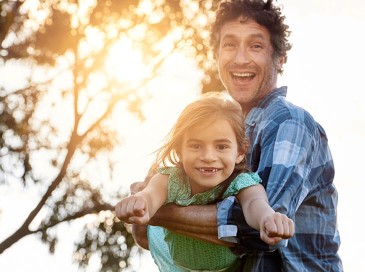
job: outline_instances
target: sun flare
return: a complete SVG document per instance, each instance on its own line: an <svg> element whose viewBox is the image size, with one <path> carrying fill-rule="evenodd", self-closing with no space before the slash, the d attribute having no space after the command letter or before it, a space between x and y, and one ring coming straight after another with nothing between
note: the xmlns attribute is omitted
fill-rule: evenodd
<svg viewBox="0 0 365 272"><path fill-rule="evenodd" d="M118 81L123 82L129 82L138 81L146 77L148 73L147 67L143 62L143 53L133 48L133 41L129 39L125 38L118 41L116 41L110 50L107 58L105 62L105 68L108 74L114 78Z"/></svg>

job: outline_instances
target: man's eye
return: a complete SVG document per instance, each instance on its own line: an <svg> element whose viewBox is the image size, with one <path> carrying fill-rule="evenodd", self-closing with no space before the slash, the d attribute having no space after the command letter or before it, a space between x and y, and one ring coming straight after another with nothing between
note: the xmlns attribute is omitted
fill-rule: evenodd
<svg viewBox="0 0 365 272"><path fill-rule="evenodd" d="M253 46L252 44L252 48L257 49L259 49L263 48L262 45L258 44L254 44Z"/></svg>
<svg viewBox="0 0 365 272"><path fill-rule="evenodd" d="M223 48L230 47L234 47L235 45L233 43L227 42L223 44Z"/></svg>

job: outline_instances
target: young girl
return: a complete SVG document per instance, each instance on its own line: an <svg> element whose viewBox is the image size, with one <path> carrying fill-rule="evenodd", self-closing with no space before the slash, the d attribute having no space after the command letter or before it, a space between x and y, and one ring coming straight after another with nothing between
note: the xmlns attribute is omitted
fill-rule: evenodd
<svg viewBox="0 0 365 272"><path fill-rule="evenodd" d="M216 202L220 199L235 195L242 207L246 221L253 228L259 230L261 239L269 244L274 244L293 235L294 229L293 221L282 214L277 213L269 206L267 198L259 176L255 173L248 172L245 163L245 156L248 146L248 141L245 136L244 121L240 105L226 94L218 93L208 93L186 107L183 111L169 134L165 145L158 150L157 157L157 165L162 165L143 190L122 200L121 209L121 219L127 223L136 224L148 224L149 220L162 205L173 202L181 206L210 204ZM203 270L208 271L235 271L239 263L237 256L232 253L228 247L220 246L170 232L164 229L164 238L168 245L169 251L161 253L160 249L150 247L151 254L159 266L158 254L170 254L177 271ZM165 270L160 266L160 272Z"/></svg>

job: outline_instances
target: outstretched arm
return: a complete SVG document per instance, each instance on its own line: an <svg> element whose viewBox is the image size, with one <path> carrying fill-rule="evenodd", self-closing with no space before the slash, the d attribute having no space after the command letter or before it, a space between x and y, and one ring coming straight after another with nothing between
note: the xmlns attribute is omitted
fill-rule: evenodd
<svg viewBox="0 0 365 272"><path fill-rule="evenodd" d="M237 197L243 211L245 219L250 226L260 231L260 238L269 245L273 245L279 242L283 239L286 239L292 237L294 233L294 225L293 221L283 214L274 211L269 205L264 187L260 185L251 186L241 190Z"/></svg>
<svg viewBox="0 0 365 272"><path fill-rule="evenodd" d="M153 217L157 210L165 203L167 196L167 176L160 174L155 174L151 179L147 186L141 191L135 194L125 198L117 204L115 209L117 217L127 223L143 225L148 223L151 217Z"/></svg>

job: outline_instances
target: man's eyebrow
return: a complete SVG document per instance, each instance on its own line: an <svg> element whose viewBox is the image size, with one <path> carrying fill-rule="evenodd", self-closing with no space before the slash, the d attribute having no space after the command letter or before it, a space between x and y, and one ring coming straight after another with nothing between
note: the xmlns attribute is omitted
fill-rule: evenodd
<svg viewBox="0 0 365 272"><path fill-rule="evenodd" d="M261 33L253 33L255 34L251 34L250 33L249 38L253 39L256 38L265 39L265 36ZM221 38L224 39L234 39L238 38L238 36L233 34L226 34Z"/></svg>
<svg viewBox="0 0 365 272"><path fill-rule="evenodd" d="M221 39L222 41L227 40L238 40L238 39L237 35L231 34L225 34L224 37L223 35Z"/></svg>
<svg viewBox="0 0 365 272"><path fill-rule="evenodd" d="M225 39L223 38L235 38L236 36L237 35L230 34L226 34L221 38Z"/></svg>
<svg viewBox="0 0 365 272"><path fill-rule="evenodd" d="M251 33L250 38L256 38L265 39L265 36L261 33L254 33L256 34L252 34Z"/></svg>

